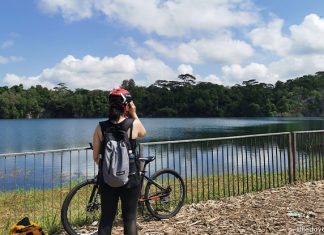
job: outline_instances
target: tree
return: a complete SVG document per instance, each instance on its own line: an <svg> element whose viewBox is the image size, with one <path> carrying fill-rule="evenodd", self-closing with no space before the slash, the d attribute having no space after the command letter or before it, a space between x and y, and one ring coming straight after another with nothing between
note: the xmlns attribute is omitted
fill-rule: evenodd
<svg viewBox="0 0 324 235"><path fill-rule="evenodd" d="M196 82L196 77L188 73L186 74L182 74L178 75L178 78L183 81L183 84L187 86L194 85Z"/></svg>
<svg viewBox="0 0 324 235"><path fill-rule="evenodd" d="M254 79L246 80L240 85L226 87L211 83L195 83L195 76L188 74L179 74L180 81L158 80L149 87L137 86L133 79L124 80L121 86L130 90L138 109L139 115L148 117L155 116L189 117L194 116L200 117L211 116L217 117L230 116L272 116L276 115L287 116L301 115L306 116L324 116L324 72L320 71L313 75L307 75L283 82L279 80L274 86L266 83L259 83ZM53 90L39 85L26 89L21 84L10 87L0 87L0 118L37 118L106 117L108 110L107 103L108 91L79 89L72 91L63 83L59 83Z"/></svg>
<svg viewBox="0 0 324 235"><path fill-rule="evenodd" d="M56 87L54 87L54 90L59 91L64 91L68 90L68 89L65 83L58 83Z"/></svg>
<svg viewBox="0 0 324 235"><path fill-rule="evenodd" d="M123 80L122 85L121 83L121 88L125 89L131 92L136 86L135 81L132 79L128 79L130 80Z"/></svg>
<svg viewBox="0 0 324 235"><path fill-rule="evenodd" d="M249 79L251 80L244 81L241 83L245 86L252 86L258 84L258 82L254 79Z"/></svg>

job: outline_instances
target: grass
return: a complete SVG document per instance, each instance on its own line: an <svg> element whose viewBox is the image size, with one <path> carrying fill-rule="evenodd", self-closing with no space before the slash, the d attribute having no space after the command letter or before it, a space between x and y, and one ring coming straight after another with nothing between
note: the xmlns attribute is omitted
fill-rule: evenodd
<svg viewBox="0 0 324 235"><path fill-rule="evenodd" d="M71 185L63 186L59 188L39 190L40 189L30 190L26 190L20 189L13 191L0 192L0 204L2 205L0 211L0 234L8 234L9 232L10 226L19 221L26 216L38 224L49 234L55 234L61 229L60 214L61 205L65 197L76 182L72 182Z"/></svg>
<svg viewBox="0 0 324 235"><path fill-rule="evenodd" d="M187 196L186 203L196 203L200 201L211 200L209 199L216 200L232 196L235 196L250 192L257 191L261 191L266 189L280 187L284 185L289 183L288 176L287 172L283 172L278 174L263 174L260 178L260 175L254 174L248 176L244 176L241 174L225 174L218 176L210 176L210 177L187 179L186 184L187 192Z"/></svg>
<svg viewBox="0 0 324 235"><path fill-rule="evenodd" d="M11 225L16 223L24 217L27 216L32 220L40 225L47 234L59 234L62 229L60 218L60 212L62 203L69 190L78 182L76 181L68 185L63 186L59 188L39 190L20 190L0 192L0 204L2 205L0 209L0 234L8 234ZM260 175L260 173L246 176L242 174L225 174L206 177L190 177L190 174L185 181L186 191L186 203L194 203L210 199L217 200L226 197L240 195L248 192L257 191L261 191L265 189L280 187L289 183L288 172L283 171L279 173L267 173ZM319 180L324 178L322 170L324 165L322 164L313 164L307 168L297 169L296 180L302 182L314 180ZM69 215L79 223L83 223L80 205L86 205L86 201L80 195L80 200L73 203L74 210ZM82 195L89 195L89 192L79 194Z"/></svg>

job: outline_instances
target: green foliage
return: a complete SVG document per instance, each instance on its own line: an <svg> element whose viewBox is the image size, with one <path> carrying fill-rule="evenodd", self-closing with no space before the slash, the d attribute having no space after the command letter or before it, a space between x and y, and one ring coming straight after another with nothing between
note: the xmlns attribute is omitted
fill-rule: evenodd
<svg viewBox="0 0 324 235"><path fill-rule="evenodd" d="M133 79L123 80L121 87L129 90L133 96L140 116L153 117L226 117L232 116L239 117L284 116L324 116L324 72L318 72L314 75L308 75L284 82L278 81L275 85L260 83L253 79L244 81L241 85L227 87L211 83L197 82L195 76L188 74L181 74L176 81L159 80L147 87L137 86ZM0 118L77 118L106 117L108 112L107 99L109 91L95 90L88 90L81 88L74 91L69 90L64 83L60 83L52 90L39 86L26 89L21 85L16 85L12 87L0 87Z"/></svg>
<svg viewBox="0 0 324 235"><path fill-rule="evenodd" d="M177 111L173 109L168 107L163 107L165 108L158 109L154 114L154 116L168 117L172 117L177 115Z"/></svg>

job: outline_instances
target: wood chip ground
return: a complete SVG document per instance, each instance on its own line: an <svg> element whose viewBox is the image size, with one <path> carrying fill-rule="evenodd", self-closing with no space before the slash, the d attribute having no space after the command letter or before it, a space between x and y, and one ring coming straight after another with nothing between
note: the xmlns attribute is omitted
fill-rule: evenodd
<svg viewBox="0 0 324 235"><path fill-rule="evenodd" d="M316 182L292 185L280 188L233 197L219 201L209 201L184 206L177 216L168 220L156 221L143 221L139 219L140 234L145 235L197 234L201 235L208 234L317 234L324 233L324 181L318 181ZM115 230L113 234L122 234L122 225L114 228Z"/></svg>
<svg viewBox="0 0 324 235"><path fill-rule="evenodd" d="M216 201L209 200L209 201L184 206L176 217L166 220L145 220L139 215L138 224L140 235L165 235L190 234L194 235L221 234L320 234L324 234L324 181L315 181L317 182L300 183L279 188L252 193ZM117 222L112 235L118 235L123 234L122 222Z"/></svg>

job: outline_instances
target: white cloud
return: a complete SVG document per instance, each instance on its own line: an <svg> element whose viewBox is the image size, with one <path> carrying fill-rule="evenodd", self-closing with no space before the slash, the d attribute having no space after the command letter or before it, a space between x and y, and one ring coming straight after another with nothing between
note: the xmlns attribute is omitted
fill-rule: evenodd
<svg viewBox="0 0 324 235"><path fill-rule="evenodd" d="M275 61L270 62L267 67L268 71L276 75L277 80L284 80L291 79L308 74L313 74L319 71L324 71L324 41L321 39L324 38L324 19L315 14L310 14L305 16L301 24L292 25L288 27L288 33L283 34L284 20L280 19L275 19L266 26L255 29L250 32L249 35L252 41L253 45L263 48L266 51L270 51L281 57Z"/></svg>
<svg viewBox="0 0 324 235"><path fill-rule="evenodd" d="M80 59L76 58L71 55L67 56L59 63L53 67L44 69L39 75L29 76L20 76L13 74L7 74L4 78L4 84L11 86L22 83L25 87L40 85L50 88L54 88L58 83L64 83L71 89L79 88L108 90L120 86L123 80L133 78L137 84L145 86L153 84L157 80L176 80L178 75L182 73L188 73L192 74L197 78L197 82L211 82L217 84L232 85L241 83L246 80L255 79L259 82L270 83L274 84L277 80L285 80L290 79L307 74L314 74L315 72L324 70L324 56L287 57L271 63L267 66L262 64L255 63L251 63L246 66L242 66L238 64L226 65L222 67L222 74L220 77L214 74L203 76L195 73L191 65L187 64L180 64L175 71L162 61L155 58L133 58L128 55L120 55L113 57L105 57L101 58L88 55Z"/></svg>
<svg viewBox="0 0 324 235"><path fill-rule="evenodd" d="M208 39L192 40L187 43L162 43L152 40L147 40L145 44L160 54L166 57L176 59L184 63L189 63L198 64L213 61L211 62L226 63L239 63L244 60L251 57L254 53L253 49L250 45L243 41L238 40L234 40L228 35L222 35L212 39Z"/></svg>
<svg viewBox="0 0 324 235"><path fill-rule="evenodd" d="M0 56L0 65L3 64L15 63L20 62L24 60L24 58L19 56L18 57L16 56L10 56L6 57Z"/></svg>
<svg viewBox="0 0 324 235"><path fill-rule="evenodd" d="M275 83L278 79L279 78L277 74L272 73L265 65L256 63L252 63L244 67L238 64L234 64L229 66L227 65L222 67L222 80L224 84L232 85L237 84L241 84L243 80L244 81L248 80L253 79L257 80L258 82L271 83Z"/></svg>
<svg viewBox="0 0 324 235"><path fill-rule="evenodd" d="M166 1L150 0L91 0L39 0L40 9L49 13L61 13L64 18L68 21L73 21L92 17L96 12L106 15L109 20L121 22L131 27L136 28L148 33L154 33L165 36L177 36L186 35L192 32L216 32L220 29L231 27L239 27L254 24L259 18L257 9L251 0L206 0L202 1L180 0L170 0Z"/></svg>
<svg viewBox="0 0 324 235"><path fill-rule="evenodd" d="M179 74L193 74L193 70L192 66L186 64L183 64L179 65L177 70Z"/></svg>
<svg viewBox="0 0 324 235"><path fill-rule="evenodd" d="M12 47L14 45L14 41L12 40L8 40L4 41L1 45L1 48L4 49L6 49Z"/></svg>
<svg viewBox="0 0 324 235"><path fill-rule="evenodd" d="M144 47L140 41L139 45L132 37L124 38L121 40L128 45L130 50L138 56L142 58L153 58L157 54L173 60L179 63L189 64L218 63L224 64L229 63L240 63L250 58L254 55L254 50L249 44L242 40L237 40L233 38L230 32L231 28L239 28L256 24L260 16L257 8L251 0L206 0L202 1L180 0L97 0L39 0L39 6L42 11L52 14L60 14L68 21L75 21L92 17L97 13L102 14L107 17L109 22L115 24L122 24L149 34L158 34L154 39L144 41ZM164 36L165 41L161 42L159 36ZM178 40L181 37L185 38L182 42ZM199 34L199 39L194 38Z"/></svg>
<svg viewBox="0 0 324 235"><path fill-rule="evenodd" d="M175 71L162 61L152 57L142 58L133 58L128 55L120 55L113 57L105 57L101 58L88 55L80 59L76 58L71 55L66 56L62 61L53 67L44 69L39 75L29 76L19 76L15 74L7 74L3 80L6 85L11 86L19 84L23 84L25 87L29 87L39 85L50 88L54 88L59 83L65 83L70 89L83 88L92 90L93 89L109 90L120 86L123 80L133 78L137 85L147 86L152 84L157 80L177 80L178 74L188 73L192 74L197 78L197 82L210 82L218 84L222 84L221 79L213 74L204 77L194 73L192 66L187 64L180 64Z"/></svg>
<svg viewBox="0 0 324 235"><path fill-rule="evenodd" d="M324 55L307 55L305 56L295 56L285 57L277 61L270 63L268 67L270 71L271 71L276 74L278 74L279 79L281 80L294 79L294 78L308 74L313 74L319 71L324 71Z"/></svg>
<svg viewBox="0 0 324 235"><path fill-rule="evenodd" d="M250 79L255 79L260 82L270 83L324 70L324 39L324 19L315 14L307 15L299 24L291 25L285 25L285 20L276 18L267 24L253 29L248 35L254 47L245 41L243 32L261 22L258 10L252 0L206 0L200 1L181 0L39 0L39 6L42 11L52 14L61 14L67 22L91 18L98 14L106 16L110 24L125 25L151 35L149 39L145 36L136 34L133 37L142 38L144 42L130 38L124 38L123 42L128 44L129 48L138 58L125 55L100 58L89 56L79 59L69 55L52 68L44 69L38 76L30 77L20 77L11 74L6 76L7 82L25 80L31 83L36 81L54 85L60 82L64 82L71 88L82 87L92 89L109 89L115 86L119 86L124 79L134 78L138 84L145 85L151 84L158 79L169 80L175 80L179 73L189 73L195 75L199 81L208 81L232 85ZM219 76L211 74L206 77L202 77L194 73L192 66L206 63L223 67ZM262 64L255 55L260 55L255 47L263 48L261 55L268 60L278 60ZM0 64L20 61L18 57L0 57ZM174 69L154 56L163 57L174 63ZM3 48L10 46L10 42L0 45Z"/></svg>
<svg viewBox="0 0 324 235"><path fill-rule="evenodd" d="M15 85L22 84L25 86L23 87L29 87L38 85L42 85L44 87L52 88L57 84L54 84L48 81L42 81L39 75L34 77L32 75L31 77L21 76L21 77L14 74L6 74L6 75L4 78L4 82L10 87Z"/></svg>
<svg viewBox="0 0 324 235"><path fill-rule="evenodd" d="M287 51L289 51L291 47L291 43L292 43L290 39L282 35L282 29L284 22L282 19L276 19L271 22L265 27L257 28L251 31L249 35L254 45L262 47L262 48L273 52L279 55L283 55L287 53Z"/></svg>
<svg viewBox="0 0 324 235"><path fill-rule="evenodd" d="M69 22L84 19L91 18L93 15L93 1L85 0L40 0L39 3L39 7L43 12L51 14L60 13L61 13L64 19Z"/></svg>
<svg viewBox="0 0 324 235"><path fill-rule="evenodd" d="M199 77L197 77L197 81L200 82L208 82L220 85L223 85L223 81L217 76L213 74L212 74L208 75L209 76L203 78Z"/></svg>
<svg viewBox="0 0 324 235"><path fill-rule="evenodd" d="M138 58L135 62L136 64L136 68L139 73L144 75L146 78L145 85L148 85L153 83L157 80L173 80L177 77L177 73L174 71L167 65L163 62L155 58L145 59ZM143 81L142 84L144 85Z"/></svg>
<svg viewBox="0 0 324 235"><path fill-rule="evenodd" d="M275 84L278 80L285 81L289 79L293 79L305 75L310 74L314 74L319 71L324 71L324 55L306 55L304 56L288 56L278 60L272 62L267 65L255 63L252 63L244 67L238 64L228 65L222 67L222 75L221 79L223 83L229 85L240 84L244 81L252 79L256 79L258 82L262 82L266 83Z"/></svg>
<svg viewBox="0 0 324 235"><path fill-rule="evenodd" d="M108 89L120 86L121 82L125 79L129 79L136 73L135 62L129 55L118 55L114 57L109 57L99 58L88 55L79 60L71 55L66 57L59 63L52 68L45 68L40 75L29 77L21 77L10 75L5 76L5 82L9 85L17 84L18 81L26 86L39 84L47 87L52 88L59 83L65 83L70 88L101 89Z"/></svg>
<svg viewBox="0 0 324 235"><path fill-rule="evenodd" d="M178 70L177 68L179 74L190 74L196 77L196 83L203 82L207 82L222 85L220 84L224 84L223 83L219 77L217 75L213 74L209 74L208 76L204 77L199 74L195 74L193 70L192 66L186 64L182 64L178 66Z"/></svg>
<svg viewBox="0 0 324 235"><path fill-rule="evenodd" d="M59 63L52 68L46 68L39 75L28 77L24 76L20 77L14 74L7 74L4 79L4 82L9 86L21 83L27 87L34 86L38 84L47 87L52 88L59 83L64 83L71 89L79 88L92 89L111 89L120 86L123 80L142 76L144 77L139 80L134 79L141 85L147 85L152 84L155 80L162 79L170 80L177 77L177 73L161 61L154 58L149 58L145 59L139 58L134 59L128 55L120 55L109 57L99 58L88 55L80 59L78 59L71 55L67 56Z"/></svg>
<svg viewBox="0 0 324 235"><path fill-rule="evenodd" d="M294 25L290 27L291 35L293 42L293 47L292 49L295 54L322 54L324 51L324 40L322 40L324 37L324 19L315 14L310 14L305 17L303 22L299 25Z"/></svg>
<svg viewBox="0 0 324 235"><path fill-rule="evenodd" d="M315 14L310 14L305 17L303 21L300 25L293 25L289 27L290 34L284 36L282 30L283 32L284 21L281 19L276 19L269 23L267 26L263 27L257 28L251 31L249 35L254 45L262 48L266 50L271 51L280 56L291 56L317 54L323 54L324 50L324 40L320 40L324 37L324 19Z"/></svg>
<svg viewBox="0 0 324 235"><path fill-rule="evenodd" d="M179 65L177 70L179 74L190 74L196 77L196 83L203 82L208 82L216 84L223 84L220 78L214 74L211 74L205 77L203 77L199 74L195 74L193 70L192 66L186 64L182 64L180 65Z"/></svg>

